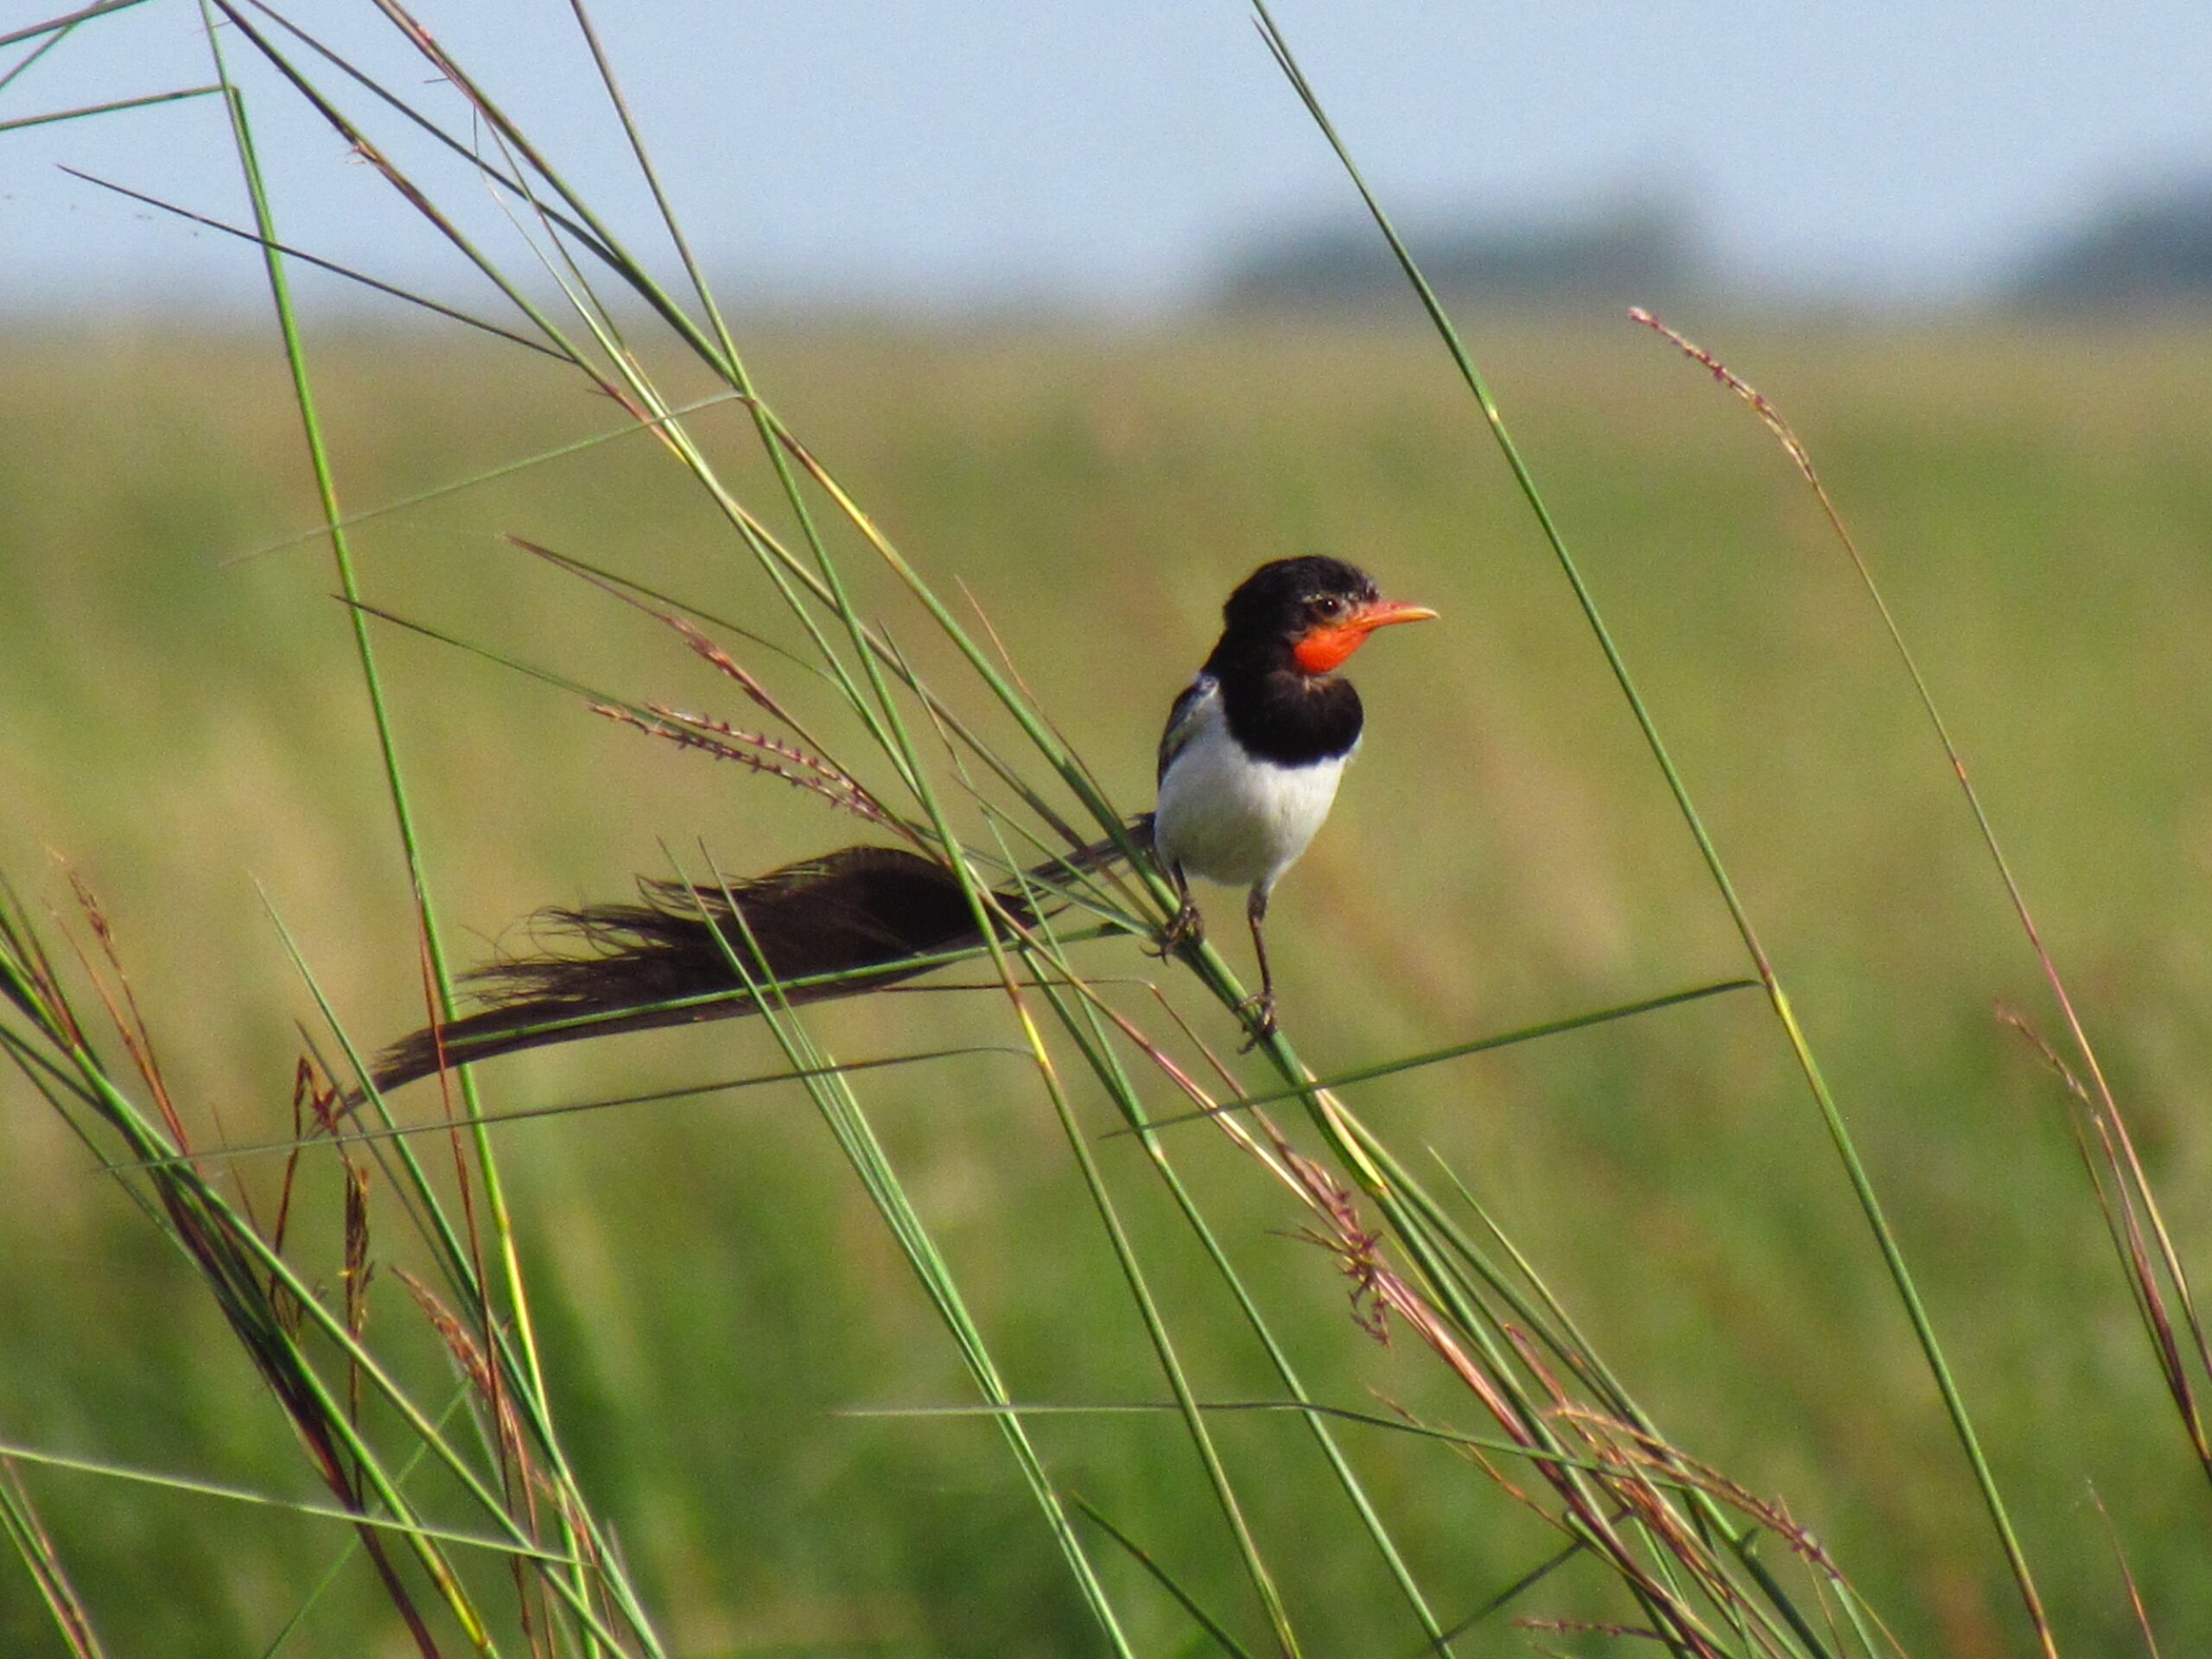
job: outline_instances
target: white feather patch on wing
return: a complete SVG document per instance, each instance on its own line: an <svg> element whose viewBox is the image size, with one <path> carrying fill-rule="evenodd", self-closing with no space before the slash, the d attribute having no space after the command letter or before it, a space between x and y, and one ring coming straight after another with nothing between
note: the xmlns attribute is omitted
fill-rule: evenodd
<svg viewBox="0 0 2212 1659"><path fill-rule="evenodd" d="M1170 737L1179 735L1160 785L1154 836L1161 856L1192 874L1224 886L1270 886L1302 854L1329 813L1348 754L1297 767L1254 760L1232 739L1217 690L1209 688L1179 708Z"/></svg>

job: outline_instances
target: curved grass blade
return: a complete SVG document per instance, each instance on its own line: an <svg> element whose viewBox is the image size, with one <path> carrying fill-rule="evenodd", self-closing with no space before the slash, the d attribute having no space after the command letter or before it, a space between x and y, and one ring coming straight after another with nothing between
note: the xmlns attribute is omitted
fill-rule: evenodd
<svg viewBox="0 0 2212 1659"><path fill-rule="evenodd" d="M1027 1051L1007 1045L986 1044L913 1052L752 1075L630 1095L485 1113L479 1121L496 1127L652 1104L665 1103L825 1076L851 1074L951 1058L991 1054L1026 1057ZM315 1135L238 1145L197 1147L188 1156L119 1162L110 1166L117 1171L150 1168L188 1161L233 1161L327 1146L344 1147L467 1129L472 1119L451 1118L418 1123L391 1124Z"/></svg>
<svg viewBox="0 0 2212 1659"><path fill-rule="evenodd" d="M339 521L338 529L349 530L371 520L416 507L597 447L617 439L645 432L691 413L740 399L738 394L725 391L672 408L659 416L637 416L624 425L500 465L379 505L347 513ZM320 525L222 560L219 566L224 569L260 559L327 536L329 527ZM569 560L582 569L593 569L580 561ZM291 251L279 245L279 252Z"/></svg>
<svg viewBox="0 0 2212 1659"><path fill-rule="evenodd" d="M1005 1404L1012 1396L950 1271L849 1085L832 1071L794 1007L753 976L743 954L725 940L725 959L760 1006L764 1020L793 1069L820 1073L804 1081L823 1118L906 1257L910 1269L953 1339L970 1377L987 1401ZM1037 1449L1017 1419L1001 1419L1001 1433L1109 1648L1122 1659L1135 1659L1127 1635ZM745 927L743 912L718 874L715 877L741 931ZM760 946L747 933L742 943L757 956Z"/></svg>
<svg viewBox="0 0 2212 1659"><path fill-rule="evenodd" d="M104 1652L88 1611L65 1568L14 1462L0 1450L0 1531L4 1531L33 1580L60 1637L75 1659L101 1659Z"/></svg>
<svg viewBox="0 0 2212 1659"><path fill-rule="evenodd" d="M1022 898L1039 921L1023 938L1027 956L1042 959L1039 982L1090 1067L1127 1122L1139 1127L1147 1120L1142 1101L1100 1022L1102 1013L1155 1060L1165 1057L1097 995L1094 984L1074 973L1065 955L1062 938L1017 862L1014 871ZM1306 1385L1163 1147L1147 1135L1145 1144L1151 1162L1294 1402L1310 1401ZM1317 1415L1305 1419L1324 1457L1418 1621L1441 1652L1445 1650L1441 1628L1390 1532L1327 1425ZM1217 1458L1198 1413L1202 1410L1172 1365L1168 1376L1202 1458ZM1264 1599L1274 1587L1254 1546L1247 1554L1248 1567ZM1243 1538L1242 1516L1231 1492L1222 1498L1230 1523ZM1084 1019L1078 1025L1055 984L1077 995ZM948 741L945 748L964 779L957 752Z"/></svg>
<svg viewBox="0 0 2212 1659"><path fill-rule="evenodd" d="M2025 1554L1925 1305L1844 1118L1758 932L1616 642L1604 623L1593 594L1569 551L1484 380L1435 294L1358 169L1262 0L1252 0L1262 36L1318 127L1333 149L1462 374L1570 585L1745 944L1877 1243L1961 1446L2038 1647L2047 1659L2059 1659L2054 1634Z"/></svg>
<svg viewBox="0 0 2212 1659"><path fill-rule="evenodd" d="M562 1552L542 1549L517 1540L429 1525L397 1516L377 1514L281 1497L223 1483L0 1442L0 1461L12 1460L253 1506L272 1509L306 1517L323 1519L552 1564L565 1564L569 1558Z"/></svg>
<svg viewBox="0 0 2212 1659"><path fill-rule="evenodd" d="M487 165L478 149L457 138L393 92L389 86L374 79L264 0L248 0L257 11L398 114L498 188L518 198L528 194L523 182ZM585 226L556 214L563 231L588 245L603 259L608 256Z"/></svg>
<svg viewBox="0 0 2212 1659"><path fill-rule="evenodd" d="M1210 1414L1278 1414L1340 1421L1504 1457L1559 1464L1598 1471L1608 1471L1617 1467L1596 1458L1548 1452L1522 1442L1441 1428L1407 1418L1298 1399L1193 1401L1196 1410ZM1184 1407L1177 1401L1069 1403L1017 1402L1007 1405L947 1405L907 1408L846 1408L838 1414L861 1418L881 1418L1093 1416L1179 1413ZM1669 1483L1689 1490L1686 1480Z"/></svg>
<svg viewBox="0 0 2212 1659"><path fill-rule="evenodd" d="M267 251L301 262L556 360L565 360L558 352L513 331L343 264L286 244L266 242L257 233L115 181L63 164L59 170L79 180L182 219L263 247ZM319 527L292 539L297 543L328 534L327 527ZM367 515L356 514L347 523L356 523ZM0 131L14 124L0 124ZM219 91L219 86L198 90Z"/></svg>
<svg viewBox="0 0 2212 1659"><path fill-rule="evenodd" d="M486 1367L495 1411L499 1390L523 1396L536 1439L569 1500L556 1506L571 1570L546 1580L572 1610L588 1652L613 1643L594 1606L581 1532L599 1564L595 1584L650 1653L661 1647L638 1596L593 1522L555 1427L511 1215L487 1131L480 1125L471 1131L474 1174L484 1192L505 1307L520 1364ZM348 540L342 528L334 476L322 435L283 257L274 251L275 223L243 99L230 79L213 12L218 3L236 21L235 10L222 0L201 0L201 12L250 199L302 422L341 587L351 601L360 598ZM412 887L427 968L438 1009L450 1018L454 995L365 618L353 614L356 651L377 733L397 832ZM473 1205L468 1211L469 1257L455 1252L451 1264L464 1283L483 1351L507 1356L489 1292L489 1273L478 1249ZM483 1103L466 1068L459 1080L467 1114L480 1116ZM452 1587L447 1598L467 1625L477 1623ZM462 1166L463 1198L467 1198L469 1167Z"/></svg>
<svg viewBox="0 0 2212 1659"><path fill-rule="evenodd" d="M1332 1090L1476 1054L1685 1004L1735 990L1761 988L1757 979L1733 978L1447 1046L1408 1057L1357 1068L1282 1089L1248 1094L1197 1110L1150 1120L1145 1128L1155 1130L1291 1099L1302 1099L1313 1090ZM1117 1135L1134 1132L1125 1129L1110 1132Z"/></svg>
<svg viewBox="0 0 2212 1659"><path fill-rule="evenodd" d="M2107 1078L2056 962L2049 949L1955 741L1902 628L1813 461L1809 450L1774 404L1716 358L1640 307L1629 311L1630 320L1663 336L1745 403L1777 440L1800 472L1872 604L1960 790L2028 944L2037 961L2095 1092L2092 1110L2100 1112L2113 1142L2109 1158L2130 1205L2139 1204L2151 1226L2160 1264L2175 1290L2202 1369L2212 1376L2212 1344L2200 1319L2183 1258L2176 1247ZM2159 1298L2148 1256L2137 1257L2123 1241L2124 1229L2113 1235L2133 1280L2153 1344L2163 1354L2171 1351L2171 1332L2163 1333L2152 1308ZM2170 1387L2201 1465L2212 1475L2212 1448L2185 1385L2174 1389L2169 1367Z"/></svg>

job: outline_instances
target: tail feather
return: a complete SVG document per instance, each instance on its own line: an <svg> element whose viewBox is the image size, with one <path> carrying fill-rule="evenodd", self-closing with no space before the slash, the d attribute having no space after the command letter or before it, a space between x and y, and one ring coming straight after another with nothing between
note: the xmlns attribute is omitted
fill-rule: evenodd
<svg viewBox="0 0 2212 1659"><path fill-rule="evenodd" d="M721 887L652 880L640 882L641 902L545 911L534 931L563 937L569 948L499 961L469 974L465 983L487 1006L459 1019L411 1033L381 1053L372 1070L377 1089L385 1091L456 1065L582 1037L701 1021L754 1012L746 981L778 982L781 997L796 1005L856 993L926 972L929 957L982 941L960 878L947 866L903 849L855 845ZM1039 865L1032 876L1049 880L1099 868L1120 855L1109 840ZM1030 919L1030 907L1017 889L997 896L1015 921ZM1149 823L1142 818L1131 828L1141 838Z"/></svg>

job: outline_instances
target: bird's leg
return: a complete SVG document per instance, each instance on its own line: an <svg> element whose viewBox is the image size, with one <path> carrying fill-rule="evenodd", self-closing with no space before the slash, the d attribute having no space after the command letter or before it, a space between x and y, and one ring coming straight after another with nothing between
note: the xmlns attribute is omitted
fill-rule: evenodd
<svg viewBox="0 0 2212 1659"><path fill-rule="evenodd" d="M1186 943L1196 944L1203 939L1203 921L1191 893L1187 875L1179 862L1171 862L1166 865L1166 872L1179 897L1179 909L1160 937L1157 955L1164 959Z"/></svg>
<svg viewBox="0 0 2212 1659"><path fill-rule="evenodd" d="M1269 900L1269 885L1264 882L1251 888L1248 901L1248 916L1262 980L1262 990L1242 1004L1240 1011L1249 1013L1253 1020L1251 1034L1243 1048L1247 1052L1277 1030L1271 971L1264 943L1263 924Z"/></svg>

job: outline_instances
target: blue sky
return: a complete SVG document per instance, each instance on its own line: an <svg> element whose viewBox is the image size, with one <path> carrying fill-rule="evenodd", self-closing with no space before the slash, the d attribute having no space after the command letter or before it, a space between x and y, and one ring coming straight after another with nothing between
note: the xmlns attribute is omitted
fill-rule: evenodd
<svg viewBox="0 0 2212 1659"><path fill-rule="evenodd" d="M1967 294L2120 186L2212 168L2212 6L2201 0L1861 0L1858 4L1581 3L1490 7L1433 0L1279 0L1275 13L1379 188L1412 218L1542 219L1636 191L1686 204L1737 276L1758 290L1936 302ZM950 308L1039 300L1109 315L1141 315L1201 291L1230 253L1277 228L1353 214L1349 191L1234 0L601 0L594 12L699 248L725 280L755 296ZM232 291L251 256L59 175L63 161L236 219L244 209L213 99L0 135L0 296L48 303L86 294L149 302ZM566 7L560 0L419 0L420 16L594 190L622 207L641 207ZM232 39L262 139L276 156L276 210L289 238L408 283L447 281L450 260L385 200L379 185ZM207 45L189 0L152 0L129 14L86 26L0 93L0 119L207 80ZM365 0L283 0L279 8L451 115L458 100L404 58ZM64 8L60 0L0 0L0 34ZM0 48L0 74L28 49Z"/></svg>

